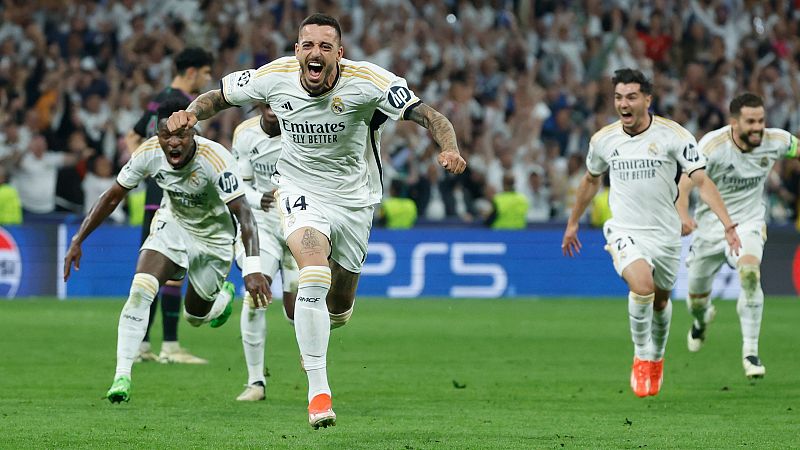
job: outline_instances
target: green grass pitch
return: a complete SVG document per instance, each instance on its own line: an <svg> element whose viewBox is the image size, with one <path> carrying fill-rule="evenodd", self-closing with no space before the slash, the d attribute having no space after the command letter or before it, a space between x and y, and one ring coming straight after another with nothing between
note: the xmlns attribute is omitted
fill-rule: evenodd
<svg viewBox="0 0 800 450"><path fill-rule="evenodd" d="M132 400L116 406L102 399L114 373L117 321L122 299L59 302L51 299L0 302L0 448L243 448L428 449L451 448L797 448L800 444L800 359L797 355L800 311L796 298L768 298L761 337L761 356L767 367L767 377L753 384L744 378L740 356L740 335L734 302L716 302L719 311L702 352L690 355L685 343L689 321L684 302L676 302L666 359L664 388L658 397L637 399L628 386L632 353L624 299L494 300L397 300L361 298L349 325L332 332L329 354L329 373L338 420L337 427L315 431L307 425L305 376L301 371L294 335L276 303L268 312L267 364L269 372L266 401L244 404L234 401L247 381L238 328L239 312L221 329L180 327L181 344L212 362L205 367L147 363L134 365ZM159 348L160 322L157 318L154 347Z"/></svg>

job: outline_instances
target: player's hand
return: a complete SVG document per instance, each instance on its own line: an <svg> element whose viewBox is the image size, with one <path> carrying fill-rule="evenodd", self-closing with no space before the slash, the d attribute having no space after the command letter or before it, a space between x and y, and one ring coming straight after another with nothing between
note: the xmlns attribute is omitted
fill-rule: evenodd
<svg viewBox="0 0 800 450"><path fill-rule="evenodd" d="M697 227L696 221L691 217L686 218L681 218L681 236L686 236L692 233Z"/></svg>
<svg viewBox="0 0 800 450"><path fill-rule="evenodd" d="M577 236L579 225L577 224L572 225L568 224L564 234L561 247L563 255L573 257L579 254L582 246Z"/></svg>
<svg viewBox="0 0 800 450"><path fill-rule="evenodd" d="M244 277L245 287L252 299L253 303L251 306L255 306L255 308L265 308L272 303L272 296L270 287L266 279L262 273L253 273Z"/></svg>
<svg viewBox="0 0 800 450"><path fill-rule="evenodd" d="M275 188L272 191L264 193L262 196L260 204L262 210L267 211L274 205L275 201Z"/></svg>
<svg viewBox="0 0 800 450"><path fill-rule="evenodd" d="M725 228L725 237L729 247L732 253L737 256L739 255L739 251L741 247L741 242L737 232L736 233L736 228L738 224L735 223Z"/></svg>
<svg viewBox="0 0 800 450"><path fill-rule="evenodd" d="M64 261L64 281L67 281L71 273L71 269L74 262L75 270L79 270L81 255L82 257L82 252L80 244L73 241L70 246L66 254Z"/></svg>
<svg viewBox="0 0 800 450"><path fill-rule="evenodd" d="M464 172L467 164L458 152L450 150L441 152L438 156L438 161L441 166L450 173L457 174Z"/></svg>
<svg viewBox="0 0 800 450"><path fill-rule="evenodd" d="M183 128L188 129L192 128L199 121L194 113L183 110L180 110L175 112L168 118L167 123L167 127L170 132Z"/></svg>

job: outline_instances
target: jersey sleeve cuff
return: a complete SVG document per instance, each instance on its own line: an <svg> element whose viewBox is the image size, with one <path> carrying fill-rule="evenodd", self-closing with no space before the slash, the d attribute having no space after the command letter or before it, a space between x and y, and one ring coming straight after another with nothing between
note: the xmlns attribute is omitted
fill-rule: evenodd
<svg viewBox="0 0 800 450"><path fill-rule="evenodd" d="M696 171L699 170L703 170L707 167L704 165L703 166L692 169L688 171L687 170L687 175L690 176Z"/></svg>
<svg viewBox="0 0 800 450"><path fill-rule="evenodd" d="M224 203L227 204L234 200L235 200L246 195L245 194L244 192L240 192L236 194L223 200Z"/></svg>
<svg viewBox="0 0 800 450"><path fill-rule="evenodd" d="M413 109L419 106L423 102L419 99L417 99L417 101L413 103L406 107L406 108L403 112L402 116L404 120L408 120L410 114Z"/></svg>
<svg viewBox="0 0 800 450"><path fill-rule="evenodd" d="M128 186L124 183L117 179L116 182L118 184L122 187L127 190L131 190L135 188L136 186L137 185L132 186Z"/></svg>
<svg viewBox="0 0 800 450"><path fill-rule="evenodd" d="M224 79L221 79L219 83L219 88L222 99L229 105L232 106L239 106L230 102L226 97L224 91L225 93L224 84Z"/></svg>

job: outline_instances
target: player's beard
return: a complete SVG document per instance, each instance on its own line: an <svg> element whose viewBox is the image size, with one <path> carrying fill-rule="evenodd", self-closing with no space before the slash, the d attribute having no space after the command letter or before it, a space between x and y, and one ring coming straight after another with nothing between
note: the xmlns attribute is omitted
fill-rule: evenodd
<svg viewBox="0 0 800 450"><path fill-rule="evenodd" d="M763 139L763 130L758 132L749 132L740 134L740 139L748 145L749 147L754 148L760 146ZM757 142L753 142L752 138L757 136Z"/></svg>

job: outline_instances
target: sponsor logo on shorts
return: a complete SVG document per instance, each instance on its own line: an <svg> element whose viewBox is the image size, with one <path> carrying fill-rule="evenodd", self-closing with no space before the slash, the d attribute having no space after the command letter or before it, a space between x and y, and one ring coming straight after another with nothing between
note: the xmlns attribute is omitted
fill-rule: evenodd
<svg viewBox="0 0 800 450"><path fill-rule="evenodd" d="M314 303L318 302L322 299L318 297L308 297L298 296L297 301L310 303Z"/></svg>
<svg viewBox="0 0 800 450"><path fill-rule="evenodd" d="M123 314L123 318L129 319L138 322L142 322L144 318L140 318L126 314Z"/></svg>

